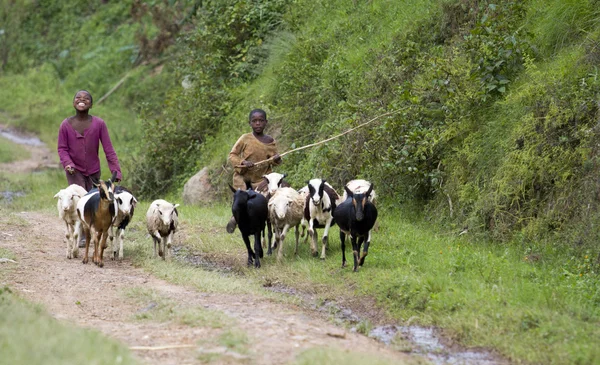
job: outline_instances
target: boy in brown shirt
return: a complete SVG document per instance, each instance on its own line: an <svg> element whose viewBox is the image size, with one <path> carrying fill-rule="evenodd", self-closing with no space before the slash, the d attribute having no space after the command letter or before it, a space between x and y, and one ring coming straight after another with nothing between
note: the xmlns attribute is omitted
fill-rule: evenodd
<svg viewBox="0 0 600 365"><path fill-rule="evenodd" d="M261 109L253 109L249 115L249 123L252 129L252 133L247 133L241 136L237 141L229 154L228 159L234 168L233 183L233 188L246 189L245 181L250 181L253 187L262 181L264 175L272 172L272 166L281 164L282 160L277 151L277 145L275 141L271 136L264 134L264 130L268 122L266 112ZM227 225L227 232L232 233L235 229L236 223L234 218L232 217ZM268 162L257 165L255 163L269 159L273 159Z"/></svg>

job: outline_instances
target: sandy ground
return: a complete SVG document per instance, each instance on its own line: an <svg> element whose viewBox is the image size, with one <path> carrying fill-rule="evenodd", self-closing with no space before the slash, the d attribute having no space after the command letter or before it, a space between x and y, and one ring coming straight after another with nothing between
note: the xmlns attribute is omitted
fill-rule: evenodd
<svg viewBox="0 0 600 365"><path fill-rule="evenodd" d="M80 259L68 260L65 255L64 228L57 215L37 212L20 212L16 219L29 222L25 227L13 224L15 218L0 217L0 246L14 252L17 257L17 261L0 263L0 271L6 274L0 286L7 285L25 299L42 305L54 318L83 327L94 328L130 347L187 346L160 350L131 349L141 362L147 364L202 364L202 354L218 354L212 363L221 364L243 363L264 364L285 364L291 362L303 351L317 347L337 348L341 350L362 353L374 358L389 359L395 364L411 360L408 355L394 351L377 341L334 325L321 314L289 304L281 304L259 296L211 294L163 281L133 266L126 258L121 262L108 261L103 269L91 264L83 265ZM189 326L170 321L164 322L142 321L135 319L135 315L147 309L149 303L139 304L125 298L124 293L128 288L143 288L155 292L171 301L190 307L201 307L234 319L236 329L245 333L248 339L248 352L237 353L217 345L214 341L224 330L201 325ZM32 160L0 166L3 171L24 171L36 169L54 160L46 146L28 146L32 152Z"/></svg>

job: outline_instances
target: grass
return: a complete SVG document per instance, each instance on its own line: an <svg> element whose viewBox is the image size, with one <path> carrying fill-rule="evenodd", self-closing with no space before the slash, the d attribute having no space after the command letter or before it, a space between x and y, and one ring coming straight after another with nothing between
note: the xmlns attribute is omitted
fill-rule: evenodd
<svg viewBox="0 0 600 365"><path fill-rule="evenodd" d="M225 233L224 227L231 213L227 204L215 204L209 207L180 206L180 229L175 238L176 246L182 247L177 256L198 256L208 270L177 260L153 259L153 244L146 231L143 216L150 202L141 201L138 205L133 222L129 226L125 253L135 264L160 278L204 292L234 294L257 294L277 300L299 301L269 292L262 286L281 285L309 294L322 301L351 301L355 304L378 305L400 323L439 326L453 340L466 346L492 348L511 360L538 363L594 363L600 360L600 349L596 345L600 337L600 294L595 257L590 254L582 258L568 253L559 243L539 242L523 246L516 242L500 245L449 232L435 231L426 220L404 216L402 212L380 209L379 231L374 232L372 245L364 266L355 274L349 266L341 269L341 255L337 227L330 230L330 242L326 261L311 257L309 245L302 243L298 257L294 256L293 232L286 238L283 263L277 263L275 257L265 256L260 270L246 267L246 252L238 231L230 235ZM18 187L31 194L3 206L9 210L54 210L54 202L50 197L61 178L51 171L30 177L14 176L1 179L3 186ZM179 308L176 304L156 297L156 293L135 289L131 295L145 302L155 301L158 306L141 316L194 323L204 321L207 312ZM364 317L360 328L365 332L375 323ZM230 273L210 269L213 265L229 267ZM175 316L169 315L169 308L177 308ZM26 222L13 222L26 226Z"/></svg>
<svg viewBox="0 0 600 365"><path fill-rule="evenodd" d="M0 364L13 365L26 365L43 364L48 365L85 364L132 364L136 363L126 347L113 340L108 339L98 332L93 330L73 328L57 321L49 316L41 307L32 305L21 300L7 288L0 288L0 347L2 354L0 358Z"/></svg>
<svg viewBox="0 0 600 365"><path fill-rule="evenodd" d="M2 137L0 137L2 142L0 145L0 163L8 163L16 161L28 159L30 156L30 154L25 148Z"/></svg>

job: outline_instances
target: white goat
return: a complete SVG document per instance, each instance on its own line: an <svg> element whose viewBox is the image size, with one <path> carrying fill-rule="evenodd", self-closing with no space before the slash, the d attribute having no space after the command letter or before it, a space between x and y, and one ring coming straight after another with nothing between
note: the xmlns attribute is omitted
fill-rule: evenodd
<svg viewBox="0 0 600 365"><path fill-rule="evenodd" d="M283 245L287 232L291 227L295 227L295 236L296 240L295 255L298 251L299 233L299 227L300 223L303 218L304 202L305 198L295 190L289 187L284 187L276 190L269 201L268 206L270 220L275 232L275 240L278 251L277 260L281 261L283 254Z"/></svg>
<svg viewBox="0 0 600 365"><path fill-rule="evenodd" d="M116 208L116 215L110 229L109 237L111 244L111 250L112 254L111 259L115 260L116 259L123 260L123 242L125 229L132 219L137 202L136 198L125 188L121 186L116 186L114 190L114 197ZM118 253L114 241L114 227L117 227Z"/></svg>
<svg viewBox="0 0 600 365"><path fill-rule="evenodd" d="M147 228L154 241L154 257L157 257L157 244L158 246L158 255L162 257L165 261L167 256L171 256L170 252L173 236L177 229L178 225L178 215L177 208L179 204L174 205L162 199L159 199L152 202L146 214Z"/></svg>
<svg viewBox="0 0 600 365"><path fill-rule="evenodd" d="M79 199L88 192L82 187L76 184L72 184L66 188L59 191L53 198L58 198L57 204L58 216L66 223L66 230L65 235L67 243L66 256L69 259L78 257L78 242L82 232L81 223L78 217L76 209Z"/></svg>

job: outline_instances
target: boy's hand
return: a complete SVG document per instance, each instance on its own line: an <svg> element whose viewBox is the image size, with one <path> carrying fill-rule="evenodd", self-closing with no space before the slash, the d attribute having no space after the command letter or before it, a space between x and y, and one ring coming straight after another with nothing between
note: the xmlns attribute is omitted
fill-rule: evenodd
<svg viewBox="0 0 600 365"><path fill-rule="evenodd" d="M242 162L243 167L244 166L250 168L254 166L254 163L250 161L244 160Z"/></svg>
<svg viewBox="0 0 600 365"><path fill-rule="evenodd" d="M68 164L65 168L66 171L71 175L75 174L74 173L74 168L69 165Z"/></svg>
<svg viewBox="0 0 600 365"><path fill-rule="evenodd" d="M281 156L278 154L277 154L273 156L273 161L276 163L280 163L282 160Z"/></svg>

